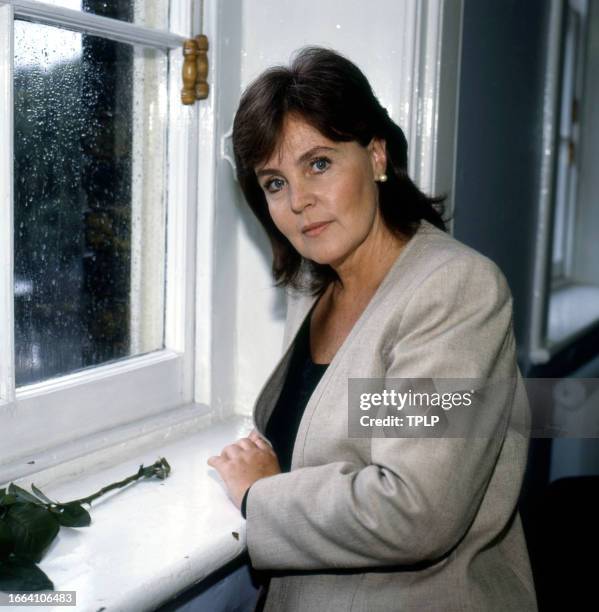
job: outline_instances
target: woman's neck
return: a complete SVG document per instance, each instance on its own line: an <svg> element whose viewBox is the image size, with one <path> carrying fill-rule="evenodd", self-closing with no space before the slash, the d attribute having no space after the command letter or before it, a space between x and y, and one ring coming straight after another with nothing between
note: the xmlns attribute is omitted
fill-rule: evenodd
<svg viewBox="0 0 599 612"><path fill-rule="evenodd" d="M389 270L405 246L408 240L397 236L387 230L380 238L367 244L363 243L356 252L339 266L334 268L340 279L329 285L330 298L333 303L350 303L361 298L374 294Z"/></svg>

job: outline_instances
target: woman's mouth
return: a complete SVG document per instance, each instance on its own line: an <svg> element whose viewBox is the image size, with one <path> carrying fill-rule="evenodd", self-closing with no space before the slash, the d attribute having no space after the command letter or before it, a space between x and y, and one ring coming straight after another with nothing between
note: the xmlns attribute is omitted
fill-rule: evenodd
<svg viewBox="0 0 599 612"><path fill-rule="evenodd" d="M306 229L302 230L303 234L310 237L315 237L322 233L331 222L323 222L321 223L308 225Z"/></svg>

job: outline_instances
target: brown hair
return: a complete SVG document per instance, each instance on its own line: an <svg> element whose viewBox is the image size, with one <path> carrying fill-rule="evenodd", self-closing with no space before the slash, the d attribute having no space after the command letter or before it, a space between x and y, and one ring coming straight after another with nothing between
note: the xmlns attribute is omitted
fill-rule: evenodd
<svg viewBox="0 0 599 612"><path fill-rule="evenodd" d="M233 143L238 179L245 198L270 238L273 254L272 270L277 286L288 286L316 294L337 276L332 267L304 259L275 225L271 218L263 191L256 178L255 168L271 156L278 144L286 115L293 112L332 141L356 141L365 148L375 136L386 140L388 181L378 183L381 216L390 231L411 238L424 218L445 232L443 197L429 197L420 191L407 174L407 141L400 127L394 123L376 98L367 79L357 66L335 51L319 47L306 47L299 51L290 66L275 66L262 73L243 93L233 124ZM302 282L302 270L309 269L308 283Z"/></svg>

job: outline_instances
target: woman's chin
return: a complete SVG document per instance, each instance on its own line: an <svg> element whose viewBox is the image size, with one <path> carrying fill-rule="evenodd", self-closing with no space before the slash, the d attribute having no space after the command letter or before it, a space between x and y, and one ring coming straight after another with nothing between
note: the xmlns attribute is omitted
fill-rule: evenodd
<svg viewBox="0 0 599 612"><path fill-rule="evenodd" d="M310 260L317 264L324 265L329 265L334 267L339 258L331 254L313 253L313 252L304 256L305 258Z"/></svg>
<svg viewBox="0 0 599 612"><path fill-rule="evenodd" d="M305 258L321 265L328 265L335 267L344 261L351 251L346 245L334 244L328 244L324 243L318 245L314 244L311 245L301 244L301 248L296 248L299 253Z"/></svg>

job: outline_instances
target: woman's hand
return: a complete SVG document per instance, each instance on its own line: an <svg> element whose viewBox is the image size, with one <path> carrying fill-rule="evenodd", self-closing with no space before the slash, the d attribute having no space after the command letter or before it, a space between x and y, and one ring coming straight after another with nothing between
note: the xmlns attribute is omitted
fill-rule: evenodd
<svg viewBox="0 0 599 612"><path fill-rule="evenodd" d="M246 491L253 483L262 478L280 473L281 469L275 452L269 444L254 429L247 438L242 438L224 448L220 455L210 457L207 462L211 467L215 468L225 483L230 497L235 505L240 508L243 497Z"/></svg>

